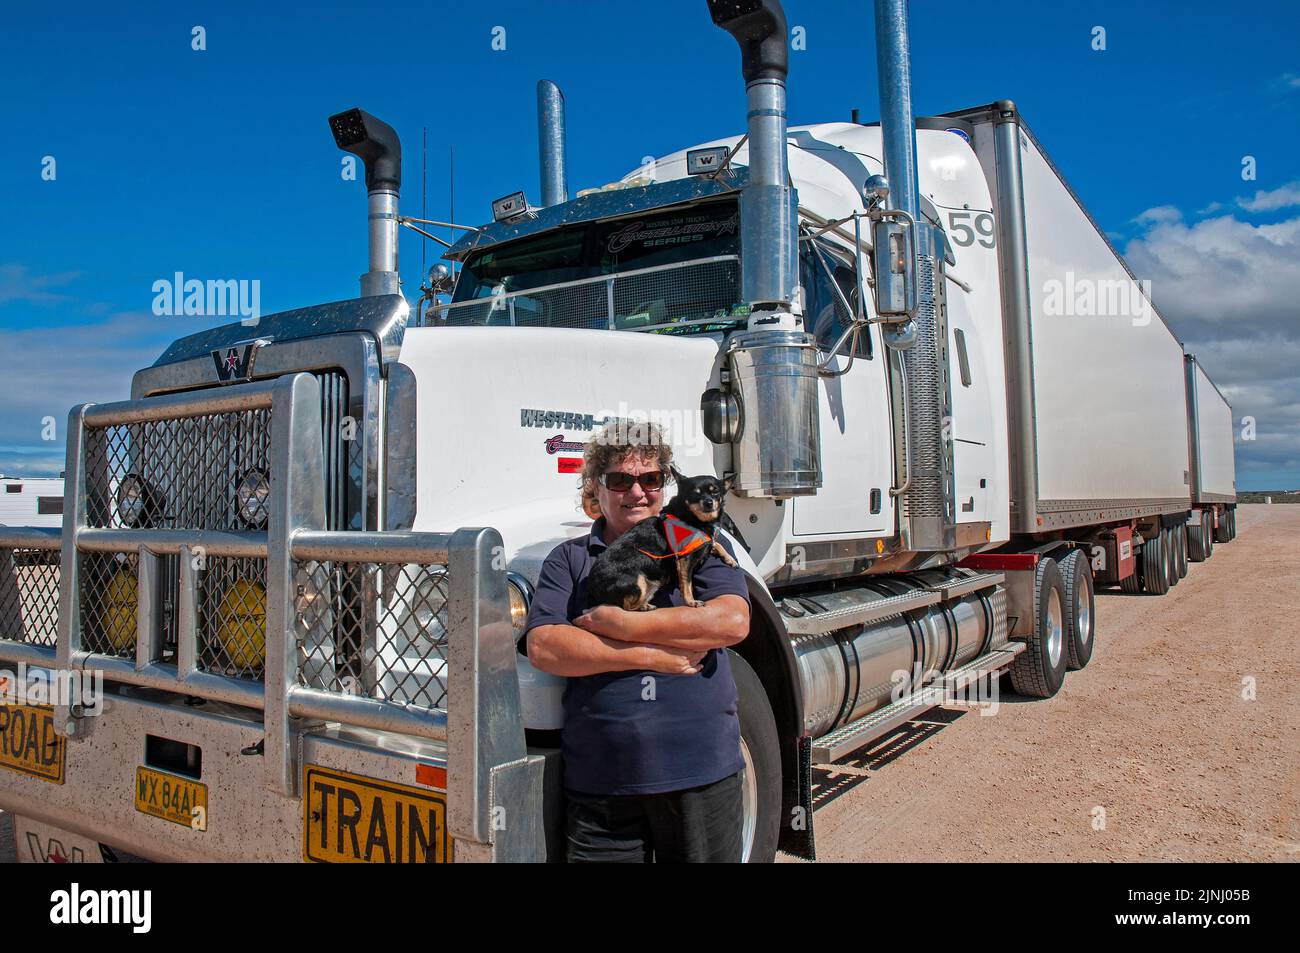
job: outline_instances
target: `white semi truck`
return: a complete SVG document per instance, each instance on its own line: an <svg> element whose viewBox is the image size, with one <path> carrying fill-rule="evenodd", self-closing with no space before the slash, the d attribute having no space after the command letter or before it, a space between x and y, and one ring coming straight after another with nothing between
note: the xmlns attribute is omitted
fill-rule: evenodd
<svg viewBox="0 0 1300 953"><path fill-rule="evenodd" d="M542 860L562 857L558 743L562 681L533 669L517 643L540 564L557 543L587 531L575 478L585 444L605 421L650 419L665 425L682 472L732 474L733 543L753 596L752 633L734 649L744 758L745 859L770 860L778 848L813 858L812 765L840 759L944 700L1006 676L1017 692L1046 698L1094 653L1094 585L1161 593L1233 531L1232 412L1154 308L1009 101L914 121L910 105L905 0L876 2L882 124L786 125L787 30L777 0L708 0L712 20L739 42L748 103L747 132L663 157L611 186L568 198L564 172L563 98L541 83L542 201L511 194L449 249L414 310L398 288L396 248L399 215L400 147L394 130L357 109L331 118L336 144L366 161L371 243L362 296L183 337L135 377L130 399L71 411L63 530L0 530L0 658L26 693L0 708L0 807L14 815L20 857L350 861ZM71 673L102 672L103 697L38 689Z"/></svg>

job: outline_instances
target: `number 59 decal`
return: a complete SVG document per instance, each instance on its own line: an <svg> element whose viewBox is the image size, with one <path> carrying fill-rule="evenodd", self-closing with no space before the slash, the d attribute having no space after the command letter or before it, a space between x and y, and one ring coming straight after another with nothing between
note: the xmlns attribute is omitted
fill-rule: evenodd
<svg viewBox="0 0 1300 953"><path fill-rule="evenodd" d="M993 214L986 212L961 211L949 211L949 231L954 244L961 247L967 247L978 242L981 247L990 248L995 247L995 231Z"/></svg>

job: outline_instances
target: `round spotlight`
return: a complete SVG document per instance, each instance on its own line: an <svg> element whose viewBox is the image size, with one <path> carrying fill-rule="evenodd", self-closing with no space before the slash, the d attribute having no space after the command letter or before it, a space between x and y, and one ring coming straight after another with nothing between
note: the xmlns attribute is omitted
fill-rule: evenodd
<svg viewBox="0 0 1300 953"><path fill-rule="evenodd" d="M129 528L138 528L146 525L151 515L150 492L144 481L136 473L128 473L119 483L116 496L117 511L121 522Z"/></svg>
<svg viewBox="0 0 1300 953"><path fill-rule="evenodd" d="M269 513L268 508L270 493L270 478L263 470L249 470L241 479L236 489L236 503L239 517L246 523L255 527L262 527L267 521Z"/></svg>

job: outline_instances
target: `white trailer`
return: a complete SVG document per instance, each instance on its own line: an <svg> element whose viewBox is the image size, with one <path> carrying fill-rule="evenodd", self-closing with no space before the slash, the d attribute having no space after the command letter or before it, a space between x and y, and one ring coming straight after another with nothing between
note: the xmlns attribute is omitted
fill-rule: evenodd
<svg viewBox="0 0 1300 953"><path fill-rule="evenodd" d="M57 527L62 524L64 483L63 478L5 477L0 475L0 526L32 526Z"/></svg>
<svg viewBox="0 0 1300 953"><path fill-rule="evenodd" d="M990 700L1004 671L1021 694L1050 697L1094 651L1094 583L1162 594L1186 572L1187 522L1194 513L1182 349L1067 186L1008 101L914 123L910 109L904 0L876 0L883 127L840 122L786 128L787 27L777 0L708 0L712 20L740 43L748 103L746 131L667 156L602 189L567 198L559 91L540 85L543 204L516 191L493 203L493 221L469 228L431 273L415 312L397 290L397 235L401 148L393 129L357 109L330 118L337 145L366 160L371 257L360 297L183 337L134 378L130 400L72 410L64 530L0 530L0 571L39 558L61 569L60 593L36 609L37 627L0 629L0 662L102 671L114 703L92 717L74 701L0 708L0 805L37 838L92 856L102 844L156 859L509 860L556 857L563 814L556 739L564 681L531 666L522 627L543 560L556 544L590 530L576 503L582 451L603 422L648 419L666 425L680 471L733 476L729 533L752 600L751 634L733 650L743 762L746 860L769 860L778 848L815 857L811 767L854 751L939 703ZM193 815L149 799L164 779Z"/></svg>
<svg viewBox="0 0 1300 953"><path fill-rule="evenodd" d="M1232 410L1226 399L1205 372L1194 355L1188 354L1185 360L1189 450L1191 465L1193 507L1188 520L1189 556L1194 561L1201 561L1211 554L1214 542L1228 542L1235 534L1236 486L1235 482L1234 429Z"/></svg>

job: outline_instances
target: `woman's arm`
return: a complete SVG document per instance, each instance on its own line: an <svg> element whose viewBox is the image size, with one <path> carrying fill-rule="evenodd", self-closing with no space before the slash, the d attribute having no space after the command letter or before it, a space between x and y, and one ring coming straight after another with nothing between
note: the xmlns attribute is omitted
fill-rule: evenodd
<svg viewBox="0 0 1300 953"><path fill-rule="evenodd" d="M701 651L730 647L744 640L749 633L750 607L746 599L740 595L726 594L707 600L702 608L688 606L661 608L650 611L633 612L612 606L597 606L575 619L573 625L590 633L616 642L641 643L675 649Z"/></svg>
<svg viewBox="0 0 1300 953"><path fill-rule="evenodd" d="M550 624L534 627L526 634L528 659L535 668L553 675L571 677L600 674L610 672L647 669L667 674L685 675L699 673L704 650L677 649L606 638L572 625Z"/></svg>

